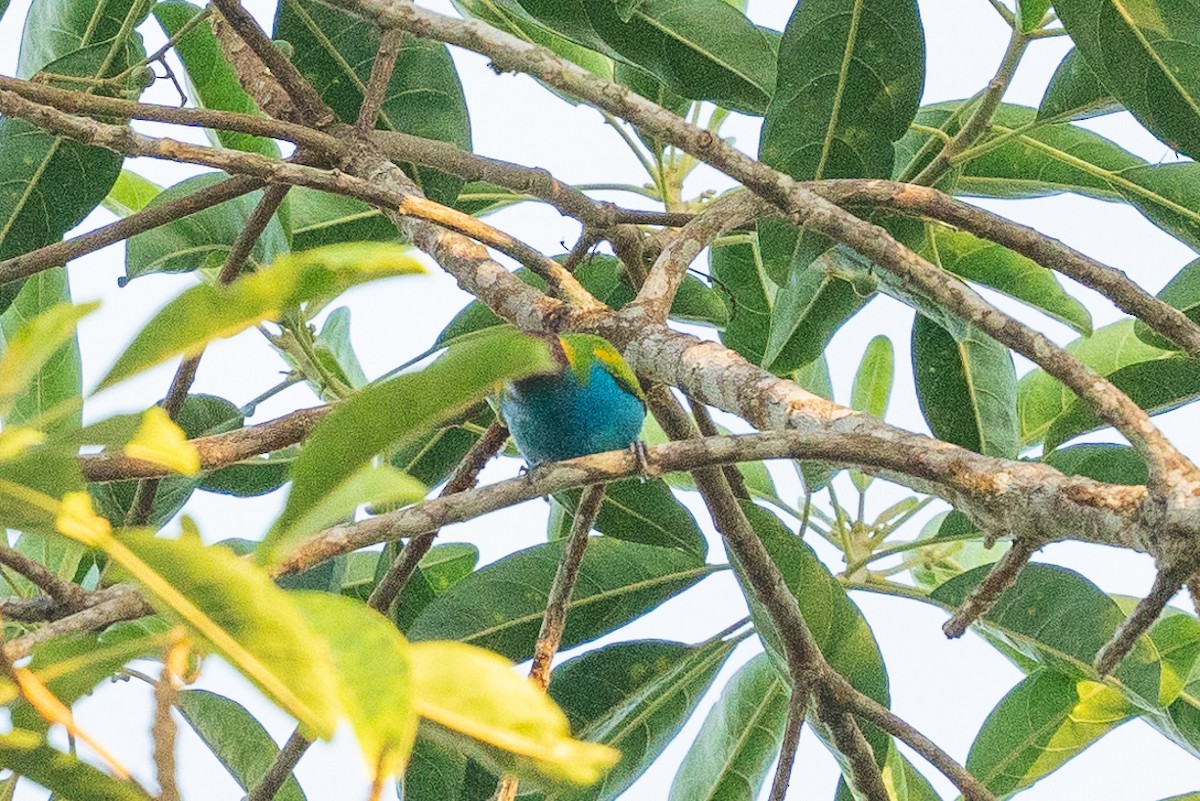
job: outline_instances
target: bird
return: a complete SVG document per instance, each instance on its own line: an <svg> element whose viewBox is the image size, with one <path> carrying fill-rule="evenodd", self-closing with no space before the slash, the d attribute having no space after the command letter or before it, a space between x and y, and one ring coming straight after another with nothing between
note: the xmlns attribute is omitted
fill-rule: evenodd
<svg viewBox="0 0 1200 801"><path fill-rule="evenodd" d="M559 369L556 373L535 375L507 384L500 394L499 407L516 446L531 468L550 462L633 446L638 442L646 412L646 402L636 376L615 347L602 337L588 334L570 333L546 336Z"/></svg>

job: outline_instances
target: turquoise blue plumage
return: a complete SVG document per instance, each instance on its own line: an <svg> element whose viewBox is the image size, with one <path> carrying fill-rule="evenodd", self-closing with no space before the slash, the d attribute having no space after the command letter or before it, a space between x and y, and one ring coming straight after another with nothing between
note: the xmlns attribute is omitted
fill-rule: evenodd
<svg viewBox="0 0 1200 801"><path fill-rule="evenodd" d="M584 334L565 334L548 338L561 368L557 374L535 376L509 384L501 394L500 409L517 447L531 466L630 446L640 435L646 411L644 397L633 372L615 348L601 337Z"/></svg>

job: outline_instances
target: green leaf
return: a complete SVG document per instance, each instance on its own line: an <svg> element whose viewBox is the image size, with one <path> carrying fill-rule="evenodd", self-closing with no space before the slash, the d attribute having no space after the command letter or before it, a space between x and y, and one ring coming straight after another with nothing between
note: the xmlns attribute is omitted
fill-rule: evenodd
<svg viewBox="0 0 1200 801"><path fill-rule="evenodd" d="M232 199L132 237L127 241L124 282L149 274L190 272L201 268L220 269L231 250L234 242L261 199L263 193L259 190ZM274 261L288 249L286 235L277 217L272 219L256 241L247 258L244 270L248 271L260 268ZM226 180L228 176L222 173L207 173L184 180L162 191L147 206L152 207L190 195Z"/></svg>
<svg viewBox="0 0 1200 801"><path fill-rule="evenodd" d="M882 334L873 338L868 344L853 382L851 397L851 409L882 419L886 412L890 399L894 377L894 351L890 339Z"/></svg>
<svg viewBox="0 0 1200 801"><path fill-rule="evenodd" d="M422 559L391 611L391 617L397 628L406 633L411 627L413 622L428 605L473 572L478 563L479 551L474 546L463 543L453 543L435 546ZM376 563L370 586L371 590L399 554L399 549L385 548Z"/></svg>
<svg viewBox="0 0 1200 801"><path fill-rule="evenodd" d="M1022 32L1027 33L1037 29L1041 21L1050 9L1051 0L1017 0L1019 27Z"/></svg>
<svg viewBox="0 0 1200 801"><path fill-rule="evenodd" d="M1044 666L1078 680L1100 680L1091 665L1096 654L1125 618L1125 614L1112 599L1084 577L1068 569L1034 563L1027 566L975 628L985 635ZM1145 709L1155 709L1161 705L1162 664L1159 652L1148 636L1138 638L1130 655L1125 658L1106 683L1121 691L1127 701ZM957 607L990 570L990 566L983 566L950 580L933 591L931 599L952 608Z"/></svg>
<svg viewBox="0 0 1200 801"><path fill-rule="evenodd" d="M707 542L693 515L674 495L663 479L631 479L608 484L593 529L600 533L624 540L663 547L678 548L703 560L707 553ZM581 494L581 490L573 490L553 496L561 504L565 517L564 528L569 528Z"/></svg>
<svg viewBox="0 0 1200 801"><path fill-rule="evenodd" d="M764 365L773 372L782 375L801 368L821 356L837 330L870 300L870 293L863 294L845 273L847 260L851 258L846 251L834 250L810 264L793 268L775 298L764 355Z"/></svg>
<svg viewBox="0 0 1200 801"><path fill-rule="evenodd" d="M362 603L346 597L322 592L306 591L291 595L316 635L329 647L337 673L336 681L342 709L351 723L363 753L369 775L380 778L397 774L407 760L417 730L417 719L414 709L414 676L409 661L409 646L405 639L387 619Z"/></svg>
<svg viewBox="0 0 1200 801"><path fill-rule="evenodd" d="M1102 375L1110 375L1125 366L1171 357L1171 353L1143 343L1135 335L1135 326L1132 320L1123 320L1096 330L1092 336L1079 338L1066 345L1065 349L1083 363ZM1017 403L1021 446L1026 446L1040 442L1054 421L1068 409L1075 400L1074 394L1058 381L1040 369L1035 369L1022 377L1018 384Z"/></svg>
<svg viewBox="0 0 1200 801"><path fill-rule="evenodd" d="M178 355L194 355L212 340L228 337L265 320L277 319L283 311L310 299L329 297L362 282L425 271L420 263L402 245L381 243L358 243L328 246L309 251L281 254L270 267L242 277L229 285L203 284L190 288L170 302L144 327L99 385L98 391Z"/></svg>
<svg viewBox="0 0 1200 801"><path fill-rule="evenodd" d="M300 450L294 446L262 456L257 456L202 475L198 489L238 497L255 497L277 490L288 481L291 466Z"/></svg>
<svg viewBox="0 0 1200 801"><path fill-rule="evenodd" d="M75 333L79 320L99 307L99 302L76 305L62 303L52 306L26 321L20 313L23 303L19 302L5 318L5 349L0 361L0 415L10 426L53 408L59 400L78 396L79 370L68 370L68 379L55 381L53 363L61 370L80 358ZM28 284L22 295L42 285L35 279ZM12 415L14 406L23 401L25 408ZM76 390L60 398L56 397L69 388ZM44 305L41 298L30 306ZM50 392L50 397L45 397L46 389L59 390Z"/></svg>
<svg viewBox="0 0 1200 801"><path fill-rule="evenodd" d="M21 119L5 116L0 122L0 256L7 259L59 240L65 232L77 225L105 198L121 170L122 157L112 151L52 135ZM61 0L39 0L32 4L26 18L17 71L19 77L29 79L39 70L90 79L113 76L144 55L139 36L128 32L116 39L127 16L133 20L135 0L108 0L90 5ZM28 317L70 297L64 293L45 296L46 306L26 306L21 314ZM21 284L13 283L0 290L0 312L9 306ZM80 90L82 85L57 82L61 87ZM65 277L55 279L65 288Z"/></svg>
<svg viewBox="0 0 1200 801"><path fill-rule="evenodd" d="M508 330L456 346L424 370L367 387L331 412L312 432L292 467L292 488L285 507L257 553L264 564L280 557L288 547L314 529L301 523L308 513L379 453L405 443L418 434L435 428L474 406L504 382L555 368L546 342Z"/></svg>
<svg viewBox="0 0 1200 801"><path fill-rule="evenodd" d="M699 100L710 100L722 107L760 115L766 110L776 83L776 53L769 35L749 21L745 15L722 0L641 0L624 20L611 0L583 0L588 22L597 35L621 58L656 76L678 95ZM521 0L527 11L533 12L529 0Z"/></svg>
<svg viewBox="0 0 1200 801"><path fill-rule="evenodd" d="M1196 59L1193 47L1200 38L1200 8L1185 0L1157 0L1151 3L1131 2L1127 0L1055 0L1055 10L1085 60L1119 101L1148 129L1169 146L1194 158L1200 155L1200 62Z"/></svg>
<svg viewBox="0 0 1200 801"><path fill-rule="evenodd" d="M44 742L40 736L28 731L17 729L0 736L0 765L52 791L55 798L64 801L150 801L150 797L133 783L119 780L79 760L74 756L57 751Z"/></svg>
<svg viewBox="0 0 1200 801"><path fill-rule="evenodd" d="M1057 769L1136 713L1117 690L1098 682L1074 679L1053 670L1041 670L1021 680L992 710L972 745L966 764L967 770L998 796L1006 796L1027 788Z"/></svg>
<svg viewBox="0 0 1200 801"><path fill-rule="evenodd" d="M778 86L764 119L758 157L765 163L800 180L883 177L892 175L894 154L892 143L903 137L916 114L924 81L925 40L916 0L808 0L797 4L785 30L778 57ZM760 242L768 274L782 286L790 274L828 247L828 242L777 220L760 226Z"/></svg>
<svg viewBox="0 0 1200 801"><path fill-rule="evenodd" d="M360 389L366 384L367 380L353 347L350 334L351 312L349 307L343 306L331 311L315 341L318 358L344 383L354 389Z"/></svg>
<svg viewBox="0 0 1200 801"><path fill-rule="evenodd" d="M882 657L869 624L835 578L807 544L793 534L774 514L751 502L743 501L742 507L754 529L783 575L786 586L795 596L820 650L832 668L841 674L857 689L885 706L889 704L888 676ZM739 565L735 564L758 633L772 657L776 668L786 675L786 663L778 633L769 615L753 595ZM874 750L879 764L883 765L889 746L889 736L869 725L864 727L864 733ZM820 727L818 733L826 737Z"/></svg>
<svg viewBox="0 0 1200 801"><path fill-rule="evenodd" d="M1092 333L1092 316L1082 303L1067 293L1053 272L1025 257L999 245L978 238L967 232L940 227L929 227L927 233L923 255L961 278L986 286L1042 311L1086 336Z"/></svg>
<svg viewBox="0 0 1200 801"><path fill-rule="evenodd" d="M982 534L966 516L957 511L938 513L923 526L916 539L929 543L912 554L909 568L915 582L920 586L931 590L952 578L981 565L992 565L1009 549L1009 542L997 543L988 549L982 541ZM963 539L973 535L973 539Z"/></svg>
<svg viewBox="0 0 1200 801"><path fill-rule="evenodd" d="M1194 322L1200 319L1200 258L1190 262L1178 271L1156 296L1160 300L1182 311ZM1166 350L1178 350L1177 346L1151 329L1139 319L1134 325L1134 331L1140 340L1154 347Z"/></svg>
<svg viewBox="0 0 1200 801"><path fill-rule="evenodd" d="M101 204L105 209L122 218L126 217L145 208L153 198L163 191L163 187L127 169L122 169L116 181Z"/></svg>
<svg viewBox="0 0 1200 801"><path fill-rule="evenodd" d="M71 452L50 446L34 447L6 460L0 461L0 517L6 528L55 536L54 512L28 502L25 492L14 492L12 485L56 498L83 487L83 479L79 469L77 456Z"/></svg>
<svg viewBox="0 0 1200 801"><path fill-rule="evenodd" d="M285 201L289 215L292 245L295 250L305 250L331 244L365 241L397 241L399 234L396 226L377 209L361 201L304 187L292 187Z"/></svg>
<svg viewBox="0 0 1200 801"><path fill-rule="evenodd" d="M758 797L764 781L782 743L790 695L789 687L765 653L760 653L744 665L726 684L719 699L706 718L693 744L680 765L670 789L669 801L733 801L737 799L752 801Z"/></svg>
<svg viewBox="0 0 1200 801"><path fill-rule="evenodd" d="M379 44L379 28L374 23L313 0L281 0L275 16L274 38L288 41L294 48L293 63L344 122L355 123ZM376 127L448 142L468 151L471 147L470 126L461 84L445 45L405 34ZM429 198L444 204L452 203L463 183L459 178L424 167L405 167Z"/></svg>
<svg viewBox="0 0 1200 801"><path fill-rule="evenodd" d="M205 690L195 689L181 691L176 698L176 707L184 719L243 790L248 791L262 780L279 750L277 745L262 725L243 707L235 701ZM306 801L305 796L294 776L289 776L275 796L278 801Z"/></svg>
<svg viewBox="0 0 1200 801"><path fill-rule="evenodd" d="M1148 471L1144 460L1128 445L1080 444L1054 450L1042 457L1042 461L1068 475L1081 475L1107 483L1134 485L1145 485L1148 479Z"/></svg>
<svg viewBox="0 0 1200 801"><path fill-rule="evenodd" d="M727 324L720 333L722 343L740 354L753 364L762 366L769 336L773 303L778 288L766 274L756 235L748 235L744 240L725 245L715 244L709 250L709 264L710 272L730 311Z"/></svg>
<svg viewBox="0 0 1200 801"><path fill-rule="evenodd" d="M420 732L448 747L471 755L495 771L510 773L537 786L548 784L592 785L619 759L619 754L606 747L571 739L567 718L536 685L515 672L511 663L496 654L461 643L431 642L414 644L410 649L415 707L423 719Z"/></svg>
<svg viewBox="0 0 1200 801"><path fill-rule="evenodd" d="M694 646L658 641L638 641L621 643L598 649L564 663L552 675L549 693L566 711L576 737L608 745L621 753L621 760L602 782L589 789L566 794L570 801L598 801L618 798L652 764L684 726L739 640L715 640Z"/></svg>
<svg viewBox="0 0 1200 801"><path fill-rule="evenodd" d="M160 612L182 622L276 703L296 717L310 736L331 737L339 712L336 675L327 652L312 647L316 635L289 594L276 586L265 572L221 546L205 546L191 537L174 540L161 539L143 531L125 531L119 541L108 536L99 543L106 553L148 590L150 603Z"/></svg>
<svg viewBox="0 0 1200 801"><path fill-rule="evenodd" d="M1111 382L1150 414L1159 414L1183 406L1200 398L1200 359L1180 356L1172 356L1165 359L1156 359L1123 367L1107 376ZM1050 426L1044 435L1045 450L1050 450L1078 435L1100 428L1105 425L1096 415L1089 403L1076 399Z"/></svg>
<svg viewBox="0 0 1200 801"><path fill-rule="evenodd" d="M517 661L530 658L544 612L550 586L566 542L558 540L512 553L463 579L423 610L407 632L411 640L448 639L482 646ZM583 558L576 590L567 608L567 621L561 645L562 651L616 630L720 569L682 551L639 544L602 536L591 538Z"/></svg>
<svg viewBox="0 0 1200 801"><path fill-rule="evenodd" d="M174 49L185 69L193 98L199 107L262 116L258 106L242 86L233 67L225 57L213 32L210 20L204 20L174 42ZM184 0L165 0L154 5L153 15L168 37L176 37L183 27L204 10ZM217 131L209 134L222 147L262 154L269 158L280 158L279 146L272 140L232 131Z"/></svg>
<svg viewBox="0 0 1200 801"><path fill-rule="evenodd" d="M1037 111L1037 120L1062 121L1085 119L1118 111L1123 109L1076 49L1072 49L1060 63L1052 77Z"/></svg>
<svg viewBox="0 0 1200 801"><path fill-rule="evenodd" d="M961 336L953 336L940 326L918 314L914 322L912 338L913 367L918 396L924 416L935 437L984 454L1005 458L1015 458L1018 448L1017 403L1017 385L1012 357L1006 348L976 329L968 327Z"/></svg>

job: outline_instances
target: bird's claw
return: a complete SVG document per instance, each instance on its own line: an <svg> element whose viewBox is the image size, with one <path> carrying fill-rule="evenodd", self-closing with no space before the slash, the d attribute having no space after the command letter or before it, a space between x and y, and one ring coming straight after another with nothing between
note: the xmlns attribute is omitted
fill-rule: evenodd
<svg viewBox="0 0 1200 801"><path fill-rule="evenodd" d="M643 483L652 477L647 444L641 439L634 441L629 447L635 461L639 478Z"/></svg>

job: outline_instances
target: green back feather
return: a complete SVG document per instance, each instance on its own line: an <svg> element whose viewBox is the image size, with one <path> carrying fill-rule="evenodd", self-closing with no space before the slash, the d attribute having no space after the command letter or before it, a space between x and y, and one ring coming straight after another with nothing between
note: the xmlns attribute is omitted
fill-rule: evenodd
<svg viewBox="0 0 1200 801"><path fill-rule="evenodd" d="M568 361L581 383L587 381L593 364L597 364L612 376L621 387L645 403L645 399L636 375L615 347L602 337L584 333L568 333L560 336Z"/></svg>

